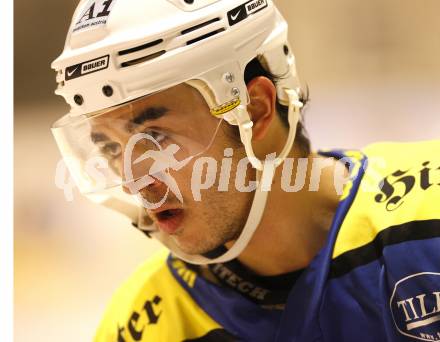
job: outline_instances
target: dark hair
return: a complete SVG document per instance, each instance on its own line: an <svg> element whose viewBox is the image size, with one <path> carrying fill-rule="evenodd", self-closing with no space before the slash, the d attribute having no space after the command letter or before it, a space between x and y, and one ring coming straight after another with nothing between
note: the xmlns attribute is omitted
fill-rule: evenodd
<svg viewBox="0 0 440 342"><path fill-rule="evenodd" d="M272 74L265 69L257 57L248 63L245 70L244 77L246 84L247 84L253 79L257 77L262 76L266 77L272 81L275 86L282 76ZM295 139L295 143L299 148L303 157L309 156L311 149L311 144L309 139L303 122L300 120L297 127L296 135ZM276 109L282 121L286 128L290 127L289 126L288 121L288 107L281 104L277 97L276 105ZM300 93L300 98L301 102L305 105L309 100L308 94L308 90L304 93Z"/></svg>

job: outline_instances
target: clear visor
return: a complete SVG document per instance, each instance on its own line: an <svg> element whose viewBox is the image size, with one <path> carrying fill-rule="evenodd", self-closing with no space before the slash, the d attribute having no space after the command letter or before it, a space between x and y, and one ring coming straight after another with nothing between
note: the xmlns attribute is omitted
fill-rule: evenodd
<svg viewBox="0 0 440 342"><path fill-rule="evenodd" d="M66 164L80 191L84 194L92 194L118 186L122 186L132 194L136 194L139 190L159 180L163 182L170 171L178 171L184 168L193 158L209 149L223 120L211 114L211 109L200 92L187 84L182 84L166 90L102 111L74 117L68 114L55 123L52 130Z"/></svg>

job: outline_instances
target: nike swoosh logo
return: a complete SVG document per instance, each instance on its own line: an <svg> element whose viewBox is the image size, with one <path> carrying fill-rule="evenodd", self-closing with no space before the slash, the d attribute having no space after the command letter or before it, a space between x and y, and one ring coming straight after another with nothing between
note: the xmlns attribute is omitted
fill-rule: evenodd
<svg viewBox="0 0 440 342"><path fill-rule="evenodd" d="M69 77L73 75L79 67L78 65L76 68L70 71L67 71L67 76Z"/></svg>
<svg viewBox="0 0 440 342"><path fill-rule="evenodd" d="M238 17L242 10L241 8L235 15L232 15L231 13L231 17L232 21L235 21Z"/></svg>

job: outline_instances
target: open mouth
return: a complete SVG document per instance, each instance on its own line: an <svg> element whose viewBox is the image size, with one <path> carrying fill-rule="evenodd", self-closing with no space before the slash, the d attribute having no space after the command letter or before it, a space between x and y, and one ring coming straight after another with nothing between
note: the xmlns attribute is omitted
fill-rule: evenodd
<svg viewBox="0 0 440 342"><path fill-rule="evenodd" d="M184 209L168 209L155 213L155 214L159 228L163 231L169 234L174 234L180 227L184 217Z"/></svg>

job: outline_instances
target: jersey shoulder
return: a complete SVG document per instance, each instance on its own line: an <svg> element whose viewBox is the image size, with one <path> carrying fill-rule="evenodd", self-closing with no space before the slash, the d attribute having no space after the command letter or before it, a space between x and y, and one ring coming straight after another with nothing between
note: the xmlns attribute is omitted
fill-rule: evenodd
<svg viewBox="0 0 440 342"><path fill-rule="evenodd" d="M94 342L155 341L188 341L215 333L220 330L220 326L209 316L203 311L173 276L167 264L168 251L162 250L137 269L120 287L113 296L108 306L95 336ZM197 275L186 267L181 269L185 272L182 276L190 287L194 282ZM173 265L177 270L180 265ZM173 326L173 332L168 328Z"/></svg>
<svg viewBox="0 0 440 342"><path fill-rule="evenodd" d="M409 240L438 237L440 229L440 211L437 206L440 201L440 140L412 143L378 143L370 145L362 150L362 155L365 161L357 175L362 178L339 230L332 254L333 259L348 253L365 252L366 246L377 251L377 248Z"/></svg>
<svg viewBox="0 0 440 342"><path fill-rule="evenodd" d="M427 341L426 336L435 336L439 329L438 321L432 318L437 311L437 297L440 281L440 212L437 207L440 200L440 140L416 143L379 143L368 146L361 151L349 151L345 150L325 151L320 154L340 161L350 167L350 177L344 186L326 243L299 280L289 297L280 326L279 341L295 340L302 341L406 341L404 335Z"/></svg>

